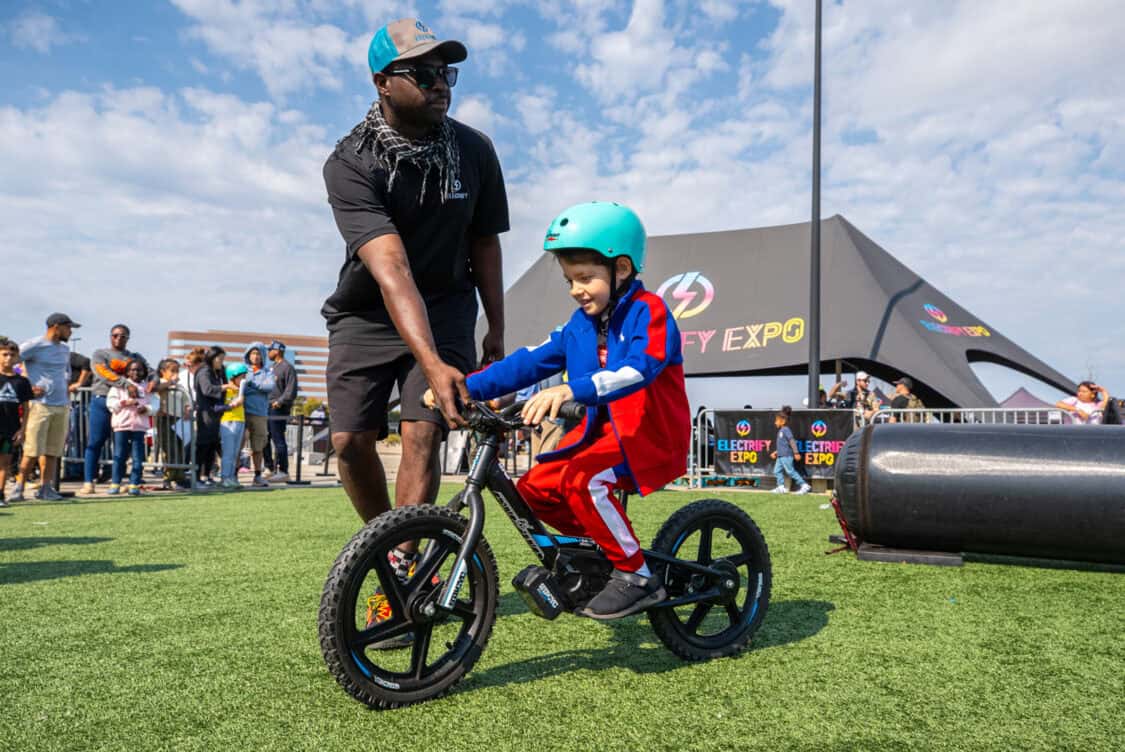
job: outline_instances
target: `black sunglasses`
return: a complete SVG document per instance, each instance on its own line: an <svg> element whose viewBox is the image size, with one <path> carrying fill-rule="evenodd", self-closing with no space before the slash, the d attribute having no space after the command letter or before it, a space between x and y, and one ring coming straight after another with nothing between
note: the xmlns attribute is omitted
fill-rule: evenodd
<svg viewBox="0 0 1125 752"><path fill-rule="evenodd" d="M422 90L432 89L440 76L449 88L455 87L458 77L459 69L451 66L413 65L392 68L387 75L409 75Z"/></svg>

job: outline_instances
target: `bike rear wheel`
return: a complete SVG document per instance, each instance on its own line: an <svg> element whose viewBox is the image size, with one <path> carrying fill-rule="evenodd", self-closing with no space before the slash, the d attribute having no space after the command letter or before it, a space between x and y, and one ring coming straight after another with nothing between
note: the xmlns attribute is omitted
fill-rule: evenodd
<svg viewBox="0 0 1125 752"><path fill-rule="evenodd" d="M477 545L451 614L432 607L449 577L468 522L450 510L427 505L400 508L376 517L352 538L333 565L323 591L318 621L321 650L330 672L348 694L371 707L383 709L403 706L435 698L451 689L473 666L490 638L498 596L498 571L492 552L483 537ZM397 576L387 557L392 550L416 542L418 560L405 579ZM394 641L408 639L410 644L400 649L379 649Z"/></svg>
<svg viewBox="0 0 1125 752"><path fill-rule="evenodd" d="M745 650L764 618L768 607L771 587L771 569L768 549L764 537L749 515L731 503L715 499L694 502L675 513L662 527L653 543L653 551L719 570L721 577L704 575L675 564L659 564L655 573L662 578L670 600L714 592L712 597L679 606L658 606L648 611L649 619L659 639L675 654L685 660L697 661L733 655Z"/></svg>

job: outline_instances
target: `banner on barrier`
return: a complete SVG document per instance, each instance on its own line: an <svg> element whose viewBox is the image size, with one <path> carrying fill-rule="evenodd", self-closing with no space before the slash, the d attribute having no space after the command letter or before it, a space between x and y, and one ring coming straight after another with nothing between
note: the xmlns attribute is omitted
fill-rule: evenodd
<svg viewBox="0 0 1125 752"><path fill-rule="evenodd" d="M776 449L775 443L778 431L774 423L775 411L751 410L747 411L716 411L714 415L715 441L715 472L720 475L767 476L773 474L774 460L771 455ZM845 441L853 430L853 415L851 411L837 410L797 410L792 413L788 424L795 438L802 461L795 464L801 473L811 478L829 478L834 476L836 459Z"/></svg>

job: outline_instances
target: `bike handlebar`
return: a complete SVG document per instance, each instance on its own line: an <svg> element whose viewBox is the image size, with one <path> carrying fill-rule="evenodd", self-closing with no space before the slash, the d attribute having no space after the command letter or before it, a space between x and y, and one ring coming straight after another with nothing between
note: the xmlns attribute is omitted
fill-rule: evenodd
<svg viewBox="0 0 1125 752"><path fill-rule="evenodd" d="M484 401L473 401L460 406L460 414L474 430L482 431L491 430L513 430L526 427L522 419L521 414L526 401L518 401L497 411L492 408ZM569 421L580 421L586 416L587 406L577 401L566 401L560 406L557 417Z"/></svg>

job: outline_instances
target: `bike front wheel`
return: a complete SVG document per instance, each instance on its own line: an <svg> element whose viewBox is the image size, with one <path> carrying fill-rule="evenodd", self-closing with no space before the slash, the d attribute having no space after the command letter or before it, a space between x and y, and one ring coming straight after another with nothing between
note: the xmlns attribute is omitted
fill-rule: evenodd
<svg viewBox="0 0 1125 752"><path fill-rule="evenodd" d="M318 621L321 651L331 674L349 695L373 708L383 709L403 706L435 698L451 689L473 666L490 638L498 597L498 571L491 549L482 536L468 563L468 569L451 612L433 608L450 575L468 521L448 509L425 505L400 508L376 517L354 536L335 561L324 587ZM417 560L407 573L396 572L389 556L393 550L417 547Z"/></svg>

